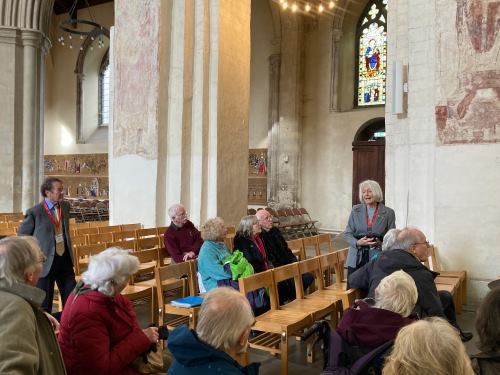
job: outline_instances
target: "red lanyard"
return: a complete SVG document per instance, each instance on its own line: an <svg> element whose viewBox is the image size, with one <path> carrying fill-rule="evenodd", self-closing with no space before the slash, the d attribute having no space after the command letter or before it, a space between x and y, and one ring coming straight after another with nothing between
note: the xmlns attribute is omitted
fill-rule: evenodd
<svg viewBox="0 0 500 375"><path fill-rule="evenodd" d="M51 210L49 209L47 204L45 200L43 200L43 205L46 212L52 222L57 230L59 230L59 228L61 220L61 207L59 204L58 213L59 220L56 220L52 214Z"/></svg>
<svg viewBox="0 0 500 375"><path fill-rule="evenodd" d="M378 211L379 207L377 203L377 206L371 219L371 220L369 219L368 212L368 206L366 206L366 216L368 231L369 231L373 230L371 229L376 218Z"/></svg>

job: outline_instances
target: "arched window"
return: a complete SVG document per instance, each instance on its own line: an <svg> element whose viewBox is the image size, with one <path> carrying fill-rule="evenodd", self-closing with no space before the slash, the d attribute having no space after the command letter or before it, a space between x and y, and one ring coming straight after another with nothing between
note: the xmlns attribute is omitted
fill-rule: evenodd
<svg viewBox="0 0 500 375"><path fill-rule="evenodd" d="M358 53L357 60L358 71L357 78L357 98L356 100L357 106L363 106L384 105L386 100L387 35L386 19L387 17L387 4L388 0L370 0L364 10L358 22L357 35L357 49Z"/></svg>
<svg viewBox="0 0 500 375"><path fill-rule="evenodd" d="M109 126L109 90L110 80L109 57L109 49L105 55L102 61L99 73L98 90L98 126Z"/></svg>

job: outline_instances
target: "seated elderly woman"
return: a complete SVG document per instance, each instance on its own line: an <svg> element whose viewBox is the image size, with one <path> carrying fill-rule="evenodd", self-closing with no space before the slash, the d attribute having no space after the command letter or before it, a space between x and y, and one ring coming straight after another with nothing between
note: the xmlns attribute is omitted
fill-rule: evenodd
<svg viewBox="0 0 500 375"><path fill-rule="evenodd" d="M346 345L350 348L347 352L340 365L349 367L364 355L385 344L393 341L401 328L414 322L416 318L411 315L416 303L418 295L415 283L411 276L402 271L397 271L382 279L375 292L375 298L373 306L362 300L357 301L355 305L345 311L343 317L336 330ZM382 366L382 359L384 351L369 364L373 373L380 373Z"/></svg>
<svg viewBox="0 0 500 375"><path fill-rule="evenodd" d="M259 235L261 228L258 220L255 215L250 215L242 218L234 238L234 249L240 250L253 268L255 273L258 273L269 269L267 253L262 240Z"/></svg>
<svg viewBox="0 0 500 375"><path fill-rule="evenodd" d="M73 375L86 374L98 375L113 374L140 374L131 365L140 355L148 350L152 343L158 342L158 331L156 327L140 329L132 304L120 294L127 284L129 278L139 269L139 262L137 258L126 251L116 248L110 248L90 258L88 269L82 276L82 281L78 283L68 300L62 315L62 319L58 339L68 373Z"/></svg>
<svg viewBox="0 0 500 375"><path fill-rule="evenodd" d="M251 364L245 367L240 366L236 360L239 355L246 352L248 344L248 338L254 319L250 306L245 297L233 289L225 287L220 287L208 292L205 296L199 312L196 331L190 330L184 325L177 328L169 335L168 347L174 357L174 361L169 370L169 374L199 375L226 374L258 374L258 364Z"/></svg>
<svg viewBox="0 0 500 375"><path fill-rule="evenodd" d="M201 227L201 236L204 241L198 256L198 270L201 276L202 282L204 287L207 292L217 287L217 281L231 278L231 274L225 271L223 264L223 259L231 255L230 251L225 244L224 239L226 232L223 220L218 217L207 220L208 221Z"/></svg>
<svg viewBox="0 0 500 375"><path fill-rule="evenodd" d="M424 374L435 375L473 375L473 369L457 330L442 318L433 317L419 321L401 329L395 341L392 353L386 360L383 370L383 375L420 375Z"/></svg>
<svg viewBox="0 0 500 375"><path fill-rule="evenodd" d="M45 292L36 286L45 258L36 241L33 237L8 237L0 241L0 322L0 374L40 374L53 375L66 374L63 359L56 340L54 329L58 324L54 319L40 309L41 304L45 297Z"/></svg>
<svg viewBox="0 0 500 375"><path fill-rule="evenodd" d="M472 364L474 372L479 375L500 374L500 287L496 286L490 291L482 301L476 313L476 320L475 324L479 339L479 345L480 353L472 355Z"/></svg>

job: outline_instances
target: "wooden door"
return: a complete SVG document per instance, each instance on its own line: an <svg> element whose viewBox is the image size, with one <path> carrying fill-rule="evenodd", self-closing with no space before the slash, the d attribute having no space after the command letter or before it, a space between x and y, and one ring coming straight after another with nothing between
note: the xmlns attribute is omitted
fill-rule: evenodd
<svg viewBox="0 0 500 375"><path fill-rule="evenodd" d="M359 203L359 184L363 181L369 179L377 181L385 195L385 141L373 141L371 142L360 142L353 146L353 175L352 204L354 205Z"/></svg>

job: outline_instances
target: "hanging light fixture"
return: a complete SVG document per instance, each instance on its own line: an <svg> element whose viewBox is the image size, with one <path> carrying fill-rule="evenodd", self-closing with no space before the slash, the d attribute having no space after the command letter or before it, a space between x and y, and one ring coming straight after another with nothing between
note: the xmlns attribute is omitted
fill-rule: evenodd
<svg viewBox="0 0 500 375"><path fill-rule="evenodd" d="M86 7L90 19L76 18L75 15L78 10L78 4L80 0L75 0L72 5L68 13L68 18L60 21L59 26L62 32L58 39L59 43L63 46L68 46L71 50L74 46L73 44L75 40L80 40L79 50L83 50L83 44L86 38L90 37L91 41L98 40L98 48L103 48L105 45L102 37L107 34L109 35L109 31L103 26L96 22L91 9L87 0L83 0L85 6L79 8L83 9ZM90 49L93 50L92 44Z"/></svg>
<svg viewBox="0 0 500 375"><path fill-rule="evenodd" d="M283 11L290 11L293 13L301 13L315 15L325 14L332 15L336 4L336 0L332 0L328 1L324 0L294 0L290 6L291 1L283 0L273 0L278 3Z"/></svg>

